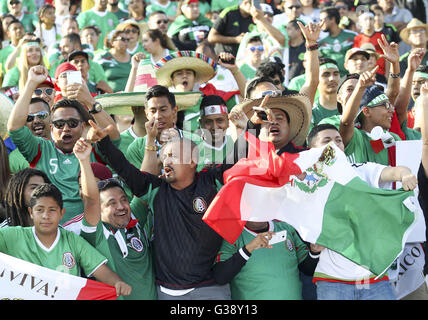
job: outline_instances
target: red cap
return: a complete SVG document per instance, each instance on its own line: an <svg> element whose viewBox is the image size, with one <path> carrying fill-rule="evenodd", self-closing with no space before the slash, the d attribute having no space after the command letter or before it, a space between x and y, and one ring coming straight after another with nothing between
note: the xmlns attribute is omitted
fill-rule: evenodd
<svg viewBox="0 0 428 320"><path fill-rule="evenodd" d="M51 77L48 75L46 80L40 84L39 83L39 87L42 86L48 85L49 87L54 88L55 88L55 85Z"/></svg>
<svg viewBox="0 0 428 320"><path fill-rule="evenodd" d="M101 180L105 180L113 177L112 173L109 168L104 165L100 163L95 162L90 164L95 177ZM81 174L79 171L79 176L80 178Z"/></svg>
<svg viewBox="0 0 428 320"><path fill-rule="evenodd" d="M54 76L56 80L57 80L60 74L64 72L69 70L78 71L76 67L70 63L69 62L66 62L59 64L55 71L55 75ZM56 82L54 86L54 87L57 92L61 92L61 89L57 86Z"/></svg>

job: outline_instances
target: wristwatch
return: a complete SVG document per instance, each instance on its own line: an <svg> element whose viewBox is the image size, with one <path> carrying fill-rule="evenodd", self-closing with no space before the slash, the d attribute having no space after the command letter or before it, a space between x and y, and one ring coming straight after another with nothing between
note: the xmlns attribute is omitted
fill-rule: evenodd
<svg viewBox="0 0 428 320"><path fill-rule="evenodd" d="M102 106L99 102L95 102L92 107L93 108L89 110L90 115L91 114L95 114L98 113L102 110Z"/></svg>

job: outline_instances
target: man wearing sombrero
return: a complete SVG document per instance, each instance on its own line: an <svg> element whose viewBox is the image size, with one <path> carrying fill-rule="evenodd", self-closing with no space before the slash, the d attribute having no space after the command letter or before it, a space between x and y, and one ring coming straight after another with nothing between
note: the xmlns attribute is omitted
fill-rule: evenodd
<svg viewBox="0 0 428 320"><path fill-rule="evenodd" d="M407 68L408 62L408 57L411 51L418 49L419 51L423 51L425 55L422 60L421 64L426 65L428 64L428 56L425 54L427 46L428 40L428 25L415 18L414 17L400 33L400 36L403 42L411 46L411 50L410 50L403 54L400 58L400 66L401 74L403 75Z"/></svg>
<svg viewBox="0 0 428 320"><path fill-rule="evenodd" d="M236 103L239 95L239 91L231 91L227 92L218 90L211 84L205 84L215 75L216 69L216 63L211 59L202 54L191 51L178 51L167 56L161 59L158 63L154 65L156 77L158 84L168 87L174 92L190 92L194 91L201 92L206 95L212 94L221 96L225 100L229 111ZM182 129L193 132L199 128L198 122L200 114L199 106L199 102L194 107L187 109L184 113ZM232 55L225 53L220 53L219 65L220 64L231 71L241 91L245 86L245 78L237 66L233 63L225 63L221 62L221 58L230 59Z"/></svg>

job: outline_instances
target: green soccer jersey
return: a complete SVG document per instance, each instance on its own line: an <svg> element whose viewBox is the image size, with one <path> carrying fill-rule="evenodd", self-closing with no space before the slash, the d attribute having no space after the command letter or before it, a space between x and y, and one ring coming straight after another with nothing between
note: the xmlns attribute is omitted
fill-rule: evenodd
<svg viewBox="0 0 428 320"><path fill-rule="evenodd" d="M234 151L234 142L231 136L227 135L226 134L224 142L221 146L213 146L209 144L204 141L199 146L201 149L201 156L203 160L199 163L198 170L199 172L203 167L207 166L211 166L217 164L222 164L227 155L233 155Z"/></svg>
<svg viewBox="0 0 428 320"><path fill-rule="evenodd" d="M95 25L101 30L101 33L97 44L97 48L93 49L100 49L104 47L103 42L106 36L110 31L114 30L117 25L119 24L119 20L114 13L106 11L102 13L101 12L97 12L93 9L91 9L80 13L77 17L77 21L80 29L86 26Z"/></svg>
<svg viewBox="0 0 428 320"><path fill-rule="evenodd" d="M10 86L19 86L20 71L19 70L17 66L16 66L7 71L3 79L2 85L3 87Z"/></svg>
<svg viewBox="0 0 428 320"><path fill-rule="evenodd" d="M38 23L38 18L36 14L32 13L24 13L22 17L18 18L21 22L23 25L26 32L34 32L39 22Z"/></svg>
<svg viewBox="0 0 428 320"><path fill-rule="evenodd" d="M36 1L32 0L22 0L22 11L25 12L30 12L32 13L37 12ZM2 14L9 13L9 8L8 10L7 3L9 1L1 1L0 7L1 13Z"/></svg>
<svg viewBox="0 0 428 320"><path fill-rule="evenodd" d="M308 250L306 245L302 241L293 227L284 222L271 221L269 224L269 231L279 232L277 231L287 230L286 241L273 244L273 248L261 248L253 251L250 257L237 275L233 279L230 283L231 295L232 300L302 300L302 287L300 279L298 265L308 256ZM217 261L225 261L232 257L235 253L254 239L258 235L245 227L242 233L233 245L224 240L219 251Z"/></svg>
<svg viewBox="0 0 428 320"><path fill-rule="evenodd" d="M246 63L243 63L239 68L242 73L247 80L249 80L255 77L256 72L256 68L255 68L250 65Z"/></svg>
<svg viewBox="0 0 428 320"><path fill-rule="evenodd" d="M28 162L19 151L16 147L16 149L9 153L8 157L9 159L11 173L15 173L30 166Z"/></svg>
<svg viewBox="0 0 428 320"><path fill-rule="evenodd" d="M106 52L100 55L95 55L94 62L99 64L103 68L106 78L108 84L113 90L113 92L117 92L122 91L125 89L128 78L131 71L131 59L127 62L119 62L112 56L110 52Z"/></svg>
<svg viewBox="0 0 428 320"><path fill-rule="evenodd" d="M0 50L0 56L1 70L3 75L3 79L6 74L6 70L5 67L6 61L9 56L13 51L15 48L11 43L10 45Z"/></svg>
<svg viewBox="0 0 428 320"><path fill-rule="evenodd" d="M119 148L122 152L122 153L126 155L129 145L138 137L134 132L131 125L126 131L121 132L120 137L121 135L121 141L119 147Z"/></svg>
<svg viewBox="0 0 428 320"><path fill-rule="evenodd" d="M107 259L82 238L72 232L59 228L56 239L50 248L46 248L37 237L34 227L18 227L9 227L0 229L0 251L8 255L54 270L77 276L81 276L81 267L86 276L90 277L101 265L106 263Z"/></svg>
<svg viewBox="0 0 428 320"><path fill-rule="evenodd" d="M66 211L61 223L69 220L83 211L83 204L79 194L78 175L80 171L80 166L78 161L73 152L65 153L58 149L55 145L53 141L34 136L28 128L25 126L9 133L12 140L24 157L30 164L30 166L45 172L48 176L51 182L62 192L64 204ZM91 162L99 162L101 156L96 151L96 146L91 155ZM119 144L121 140L117 140L114 144Z"/></svg>
<svg viewBox="0 0 428 320"><path fill-rule="evenodd" d="M146 15L149 16L153 12L157 11L161 11L165 12L168 17L175 17L177 13L177 3L175 2L169 1L164 5L161 4L154 0L147 6L146 11Z"/></svg>
<svg viewBox="0 0 428 320"><path fill-rule="evenodd" d="M407 120L406 120L402 123L401 128L402 130L405 135L406 140L420 140L422 137L421 132L414 129L410 128L407 127Z"/></svg>
<svg viewBox="0 0 428 320"><path fill-rule="evenodd" d="M339 35L335 37L329 36L322 38L319 42L319 50L322 56L332 59L336 61L339 68L340 74L342 77L348 73L344 66L344 60L346 52L351 49L354 43L354 38L356 35L356 33L348 30L342 30Z"/></svg>
<svg viewBox="0 0 428 320"><path fill-rule="evenodd" d="M152 256L152 250L150 245L151 231L149 226L146 222L149 209L145 208L142 211L136 210L134 205L132 212L136 214L131 216L134 220L137 217L138 221L135 226L129 228L117 229L107 223L100 221L97 226L92 226L88 224L84 217L80 221L76 221L65 227L79 234L103 255L109 260L107 266L117 273L122 280L132 286L132 291L130 295L125 297L119 297L125 300L156 300L157 296Z"/></svg>
<svg viewBox="0 0 428 320"><path fill-rule="evenodd" d="M325 118L337 115L339 115L339 113L337 109L332 110L324 108L318 101L317 100L312 110L312 125L316 125L322 120Z"/></svg>
<svg viewBox="0 0 428 320"><path fill-rule="evenodd" d="M345 148L345 153L351 163L356 163L373 162L384 165L389 165L389 160L388 149L384 149L377 153L374 151L372 145L370 144L371 138L362 130L354 128L354 132L353 136L351 140ZM390 132L390 133L396 141L401 140L399 136L395 134Z"/></svg>

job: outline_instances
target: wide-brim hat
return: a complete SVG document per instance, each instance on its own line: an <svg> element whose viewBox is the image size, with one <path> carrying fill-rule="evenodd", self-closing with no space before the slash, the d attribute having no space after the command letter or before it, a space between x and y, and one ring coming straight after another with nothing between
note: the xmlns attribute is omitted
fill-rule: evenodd
<svg viewBox="0 0 428 320"><path fill-rule="evenodd" d="M310 100L307 95L297 94L291 94L289 95L274 97L270 97L267 102L266 107L272 109L279 109L285 111L288 115L290 119L289 126L289 133L290 141L294 142L296 145L301 146L304 144L309 130L311 119L312 110ZM250 120L254 112L253 107L259 106L264 98L258 98L260 99L246 100L236 106L231 110L243 111Z"/></svg>
<svg viewBox="0 0 428 320"><path fill-rule="evenodd" d="M355 47L348 50L345 55L345 62L347 62L352 56L356 54L360 54L364 55L367 59L368 61L370 57L370 54L365 50L361 48L359 48Z"/></svg>
<svg viewBox="0 0 428 320"><path fill-rule="evenodd" d="M423 22L416 18L413 18L407 25L400 33L400 36L404 43L411 44L409 40L410 30L416 28L423 28L426 30L426 34L428 37L428 24L424 24Z"/></svg>
<svg viewBox="0 0 428 320"><path fill-rule="evenodd" d="M125 30L125 28L131 25L139 29L140 33L139 34L138 41L141 41L143 33L144 33L149 30L149 27L147 23L146 22L142 22L140 23L129 19L119 24L118 24L115 29L119 31L121 31Z"/></svg>
<svg viewBox="0 0 428 320"><path fill-rule="evenodd" d="M216 63L210 58L194 51L178 51L164 57L154 65L155 72L158 84L168 87L172 87L172 74L176 71L185 69L189 69L195 71L195 82L202 84L210 80L216 73Z"/></svg>
<svg viewBox="0 0 428 320"><path fill-rule="evenodd" d="M0 92L0 106L1 104L0 113L0 137L4 138L8 132L7 127L7 123L11 113L14 106L14 102L6 95Z"/></svg>
<svg viewBox="0 0 428 320"><path fill-rule="evenodd" d="M380 55L376 50L375 46L372 43L368 42L363 44L359 47L369 53L369 55L374 55L376 58L376 60L379 59Z"/></svg>

